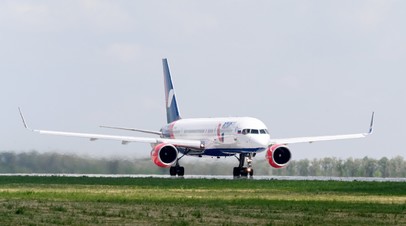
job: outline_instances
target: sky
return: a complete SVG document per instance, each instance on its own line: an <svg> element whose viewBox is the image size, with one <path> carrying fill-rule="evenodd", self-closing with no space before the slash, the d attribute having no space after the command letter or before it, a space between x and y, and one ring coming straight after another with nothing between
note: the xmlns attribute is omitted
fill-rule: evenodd
<svg viewBox="0 0 406 226"><path fill-rule="evenodd" d="M148 144L131 143L127 145L114 141L101 141L91 142L86 139L38 135L24 129L18 113L18 107L22 108L29 126L36 129L139 136L143 134L99 128L99 124L157 130L166 123L161 58L168 58L181 115L185 118L227 116L249 116L258 118L266 124L273 138L282 138L367 132L372 111L376 111L374 135L364 139L290 145L294 159L334 157L344 159L370 157L374 158L402 156L406 157L402 141L406 138L406 92L404 88L406 81L406 1L343 0L330 1L294 0L282 1L260 0L256 1L226 0L123 1L85 0L59 1L44 0L26 1L2 0L0 4L0 151L23 151L53 152L100 157L129 158L148 158L151 148Z"/></svg>

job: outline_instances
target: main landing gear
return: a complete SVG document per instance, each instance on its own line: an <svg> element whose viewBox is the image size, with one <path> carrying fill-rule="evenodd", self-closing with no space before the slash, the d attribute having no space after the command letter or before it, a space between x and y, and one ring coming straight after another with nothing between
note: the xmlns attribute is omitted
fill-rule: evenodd
<svg viewBox="0 0 406 226"><path fill-rule="evenodd" d="M250 179L251 178L252 178L254 174L254 170L252 168L252 160L253 154L251 153L242 153L239 155L239 159L236 155L236 157L239 161L239 165L238 167L234 167L233 172L234 179L235 178L241 178L239 177L247 178L249 174ZM247 166L245 167L244 168L245 161L247 162Z"/></svg>
<svg viewBox="0 0 406 226"><path fill-rule="evenodd" d="M184 175L185 170L184 167L180 166L179 163L180 159L184 157L189 151L186 151L185 154L184 154L176 160L176 162L175 166L170 167L170 176L176 176L183 177Z"/></svg>
<svg viewBox="0 0 406 226"><path fill-rule="evenodd" d="M184 175L184 167L180 166L179 165L177 162L176 166L174 166L170 167L170 176L178 176L183 177Z"/></svg>

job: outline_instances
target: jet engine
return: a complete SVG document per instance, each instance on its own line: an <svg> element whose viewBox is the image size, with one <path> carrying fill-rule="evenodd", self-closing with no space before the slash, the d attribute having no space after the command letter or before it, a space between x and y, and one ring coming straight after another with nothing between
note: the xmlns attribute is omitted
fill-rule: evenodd
<svg viewBox="0 0 406 226"><path fill-rule="evenodd" d="M289 162L291 158L291 153L288 147L284 145L276 144L269 147L266 154L266 158L271 166L275 168L281 168L286 166Z"/></svg>
<svg viewBox="0 0 406 226"><path fill-rule="evenodd" d="M170 144L169 144L162 143L157 145L152 149L151 154L151 158L154 163L158 166L161 167L166 168L170 167L176 162L178 154L178 151L176 147Z"/></svg>

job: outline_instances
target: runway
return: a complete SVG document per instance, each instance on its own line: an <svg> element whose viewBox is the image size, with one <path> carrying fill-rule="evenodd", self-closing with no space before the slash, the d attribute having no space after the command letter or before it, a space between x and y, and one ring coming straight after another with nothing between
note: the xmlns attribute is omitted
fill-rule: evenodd
<svg viewBox="0 0 406 226"><path fill-rule="evenodd" d="M148 174L38 174L0 174L0 176L18 176L47 177L89 177L118 178L168 178L197 179L219 179L234 180L233 176L219 175L186 175L183 177L172 177L168 175ZM406 178L390 178L368 177L333 177L311 176L255 176L249 179L258 180L281 180L304 181L348 181L381 182L406 182Z"/></svg>

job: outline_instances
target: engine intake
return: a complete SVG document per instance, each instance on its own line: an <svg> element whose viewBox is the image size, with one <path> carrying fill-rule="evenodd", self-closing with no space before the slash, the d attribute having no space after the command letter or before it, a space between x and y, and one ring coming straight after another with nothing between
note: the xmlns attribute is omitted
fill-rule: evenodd
<svg viewBox="0 0 406 226"><path fill-rule="evenodd" d="M178 154L178 150L177 149L174 145L162 143L157 145L152 149L151 154L151 158L154 163L158 166L160 167L167 168L171 166L176 162Z"/></svg>
<svg viewBox="0 0 406 226"><path fill-rule="evenodd" d="M284 145L275 144L277 145L273 145L267 149L266 157L270 165L275 168L280 168L284 167L288 164L291 159L291 153L288 147Z"/></svg>

